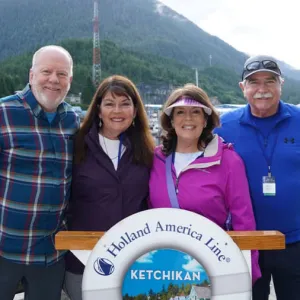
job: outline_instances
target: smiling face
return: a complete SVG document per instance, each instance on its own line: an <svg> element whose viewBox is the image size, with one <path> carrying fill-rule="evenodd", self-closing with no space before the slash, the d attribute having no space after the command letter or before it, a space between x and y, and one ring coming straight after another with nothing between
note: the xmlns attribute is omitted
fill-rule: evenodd
<svg viewBox="0 0 300 300"><path fill-rule="evenodd" d="M133 102L131 98L127 96L123 95L117 95L108 91L102 99L99 113L99 117L102 121L101 133L106 137L112 139L117 139L120 134L128 129L131 125L136 115L136 110Z"/></svg>
<svg viewBox="0 0 300 300"><path fill-rule="evenodd" d="M177 137L177 152L181 147L181 145L188 143L192 151L198 151L198 141L206 124L206 120L203 109L199 107L184 106L182 107L175 107L173 114L172 124L175 130Z"/></svg>
<svg viewBox="0 0 300 300"><path fill-rule="evenodd" d="M71 65L70 58L62 51L51 49L46 49L37 55L35 62L30 71L29 83L30 83L32 92L39 103L46 112L55 112L59 104L63 101L69 90L72 79L71 72Z"/></svg>
<svg viewBox="0 0 300 300"><path fill-rule="evenodd" d="M240 83L240 86L243 92L245 97L248 101L251 109L251 113L255 116L260 117L267 117L276 114L278 107L280 99L281 93L281 84L279 77L269 72L258 72L248 77L245 81Z"/></svg>

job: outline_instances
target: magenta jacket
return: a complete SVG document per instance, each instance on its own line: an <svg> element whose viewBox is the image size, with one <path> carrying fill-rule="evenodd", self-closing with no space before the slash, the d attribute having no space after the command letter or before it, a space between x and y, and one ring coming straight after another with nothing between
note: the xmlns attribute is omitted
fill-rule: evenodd
<svg viewBox="0 0 300 300"><path fill-rule="evenodd" d="M256 230L256 226L250 197L248 184L243 161L233 149L231 145L224 143L216 134L214 138L205 149L204 156L198 158L188 166L184 168L177 178L174 166L172 171L173 175L174 184L177 184L178 193L177 195L180 208L197 213L209 219L223 228L225 224L229 210L232 217L232 226L235 231ZM156 208L171 207L167 189L165 169L165 161L166 157L161 151L161 147L157 147L155 151L154 161L150 176L149 186L150 194L149 199L151 207ZM252 252L252 274L253 282L261 276L260 270L258 264L258 251Z"/></svg>

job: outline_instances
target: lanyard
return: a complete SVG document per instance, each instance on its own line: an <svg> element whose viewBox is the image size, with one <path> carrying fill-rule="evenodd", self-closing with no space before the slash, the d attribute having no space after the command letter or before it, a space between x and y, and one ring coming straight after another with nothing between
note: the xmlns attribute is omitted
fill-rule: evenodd
<svg viewBox="0 0 300 300"><path fill-rule="evenodd" d="M180 208L177 197L177 195L174 184L172 174L172 164L174 163L175 157L175 152L172 152L166 159L166 164L165 162L166 170L167 188L170 201L173 208ZM204 152L199 156L200 157L204 156Z"/></svg>
<svg viewBox="0 0 300 300"><path fill-rule="evenodd" d="M172 176L172 164L174 160L175 155L174 151L173 153L169 155L166 159L165 168L166 166L166 173L167 189L169 198L171 205L172 208L180 208L178 201L178 200ZM232 219L231 214L229 211L224 225L226 231L232 230ZM203 152L202 157L204 154Z"/></svg>
<svg viewBox="0 0 300 300"><path fill-rule="evenodd" d="M118 167L121 159L122 148L124 137L124 133L121 133L120 137L119 138L120 143L119 143L118 158Z"/></svg>
<svg viewBox="0 0 300 300"><path fill-rule="evenodd" d="M262 144L259 138L257 131L259 131L263 138L265 139L265 136L258 130L260 129L256 129L256 135L258 143L262 151L262 153L266 162L268 166L268 175L270 178L271 174L271 168L273 157L277 143L279 133L277 128L275 128L276 133L275 136L275 140L273 146L271 150L270 156L267 156L265 147ZM270 134L270 132L267 136L267 140L269 138Z"/></svg>
<svg viewBox="0 0 300 300"><path fill-rule="evenodd" d="M165 168L166 166L166 173L167 187L170 203L171 201L171 207L174 208L180 208L179 205L177 197L173 180L172 175L172 165L173 161L174 153L171 153L166 159Z"/></svg>

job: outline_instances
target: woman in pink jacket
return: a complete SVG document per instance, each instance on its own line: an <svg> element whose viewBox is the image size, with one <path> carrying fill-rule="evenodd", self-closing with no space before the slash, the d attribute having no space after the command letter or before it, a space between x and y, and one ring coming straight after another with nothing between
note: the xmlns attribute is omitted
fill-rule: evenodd
<svg viewBox="0 0 300 300"><path fill-rule="evenodd" d="M156 148L149 186L150 190L150 204L152 208L175 207L195 212L209 219L223 228L229 230L255 230L255 222L244 165L241 158L233 149L231 145L223 143L222 139L213 133L213 129L219 126L219 115L214 109L206 93L202 89L190 84L174 91L167 100L161 116L161 123L163 131L162 140L162 145ZM258 264L258 251L253 251L252 256L252 276L253 282L261 276Z"/></svg>

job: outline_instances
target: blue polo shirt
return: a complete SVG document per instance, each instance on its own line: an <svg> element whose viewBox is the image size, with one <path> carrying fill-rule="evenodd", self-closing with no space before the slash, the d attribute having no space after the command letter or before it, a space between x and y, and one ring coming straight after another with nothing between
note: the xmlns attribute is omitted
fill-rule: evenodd
<svg viewBox="0 0 300 300"><path fill-rule="evenodd" d="M277 115L274 118L258 120L252 116L249 105L223 115L221 118L222 127L214 130L227 141L233 143L235 149L242 158L245 164L256 221L258 230L278 230L286 235L286 242L289 243L300 241L300 127L300 108L280 101ZM269 163L271 166L271 172L276 181L276 196L264 196L262 188L262 177L267 176Z"/></svg>

